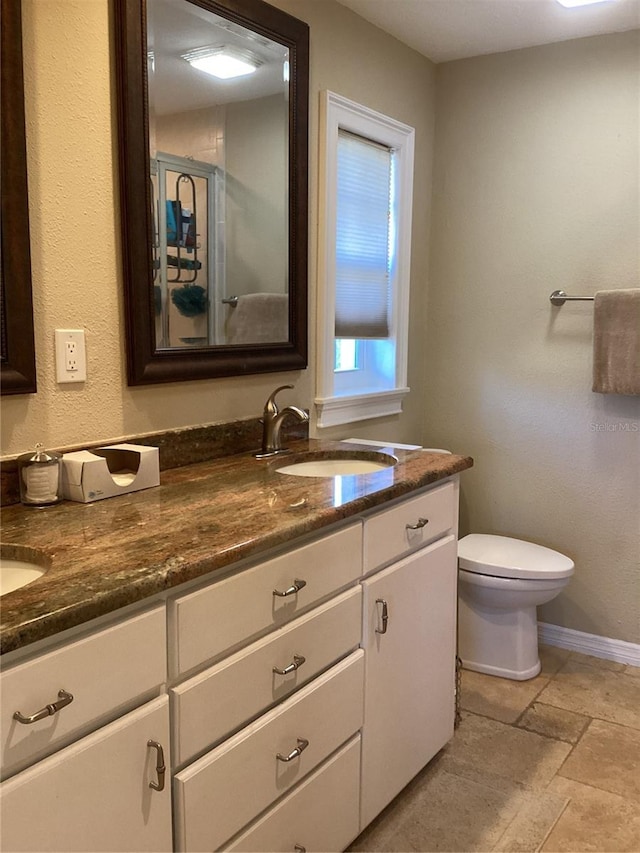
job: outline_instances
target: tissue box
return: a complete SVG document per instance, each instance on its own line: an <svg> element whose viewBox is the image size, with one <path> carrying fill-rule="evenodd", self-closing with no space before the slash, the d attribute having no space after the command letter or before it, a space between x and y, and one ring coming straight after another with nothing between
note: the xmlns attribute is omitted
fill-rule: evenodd
<svg viewBox="0 0 640 853"><path fill-rule="evenodd" d="M159 485L159 448L130 444L117 444L98 448L64 454L62 458L62 483L63 495L66 499L82 502L91 502Z"/></svg>

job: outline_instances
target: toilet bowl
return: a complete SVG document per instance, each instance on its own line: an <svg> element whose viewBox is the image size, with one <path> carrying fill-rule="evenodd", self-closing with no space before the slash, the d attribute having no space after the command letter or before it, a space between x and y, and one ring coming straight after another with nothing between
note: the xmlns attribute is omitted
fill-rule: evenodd
<svg viewBox="0 0 640 853"><path fill-rule="evenodd" d="M536 607L555 598L567 584L574 571L574 563L567 557L546 547L513 538L486 534L469 534L458 542L458 611L458 653L464 668L515 680L526 680L538 674L541 668L538 652L537 621Z"/></svg>

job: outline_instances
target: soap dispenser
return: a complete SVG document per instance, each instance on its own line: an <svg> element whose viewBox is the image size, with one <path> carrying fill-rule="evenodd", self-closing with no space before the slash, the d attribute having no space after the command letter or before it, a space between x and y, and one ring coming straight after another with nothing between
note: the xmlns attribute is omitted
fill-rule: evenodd
<svg viewBox="0 0 640 853"><path fill-rule="evenodd" d="M30 506L45 506L58 503L62 500L61 487L61 454L51 451L43 451L43 444L36 444L35 451L18 456L18 466L21 503Z"/></svg>

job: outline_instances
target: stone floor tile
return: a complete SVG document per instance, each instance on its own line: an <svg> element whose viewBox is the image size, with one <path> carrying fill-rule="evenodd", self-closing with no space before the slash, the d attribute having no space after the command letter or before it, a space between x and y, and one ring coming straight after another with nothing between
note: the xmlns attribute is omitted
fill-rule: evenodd
<svg viewBox="0 0 640 853"><path fill-rule="evenodd" d="M518 727L552 738L574 744L577 742L591 721L589 717L573 712L551 706L535 701L524 713L517 722Z"/></svg>
<svg viewBox="0 0 640 853"><path fill-rule="evenodd" d="M640 802L640 731L594 719L578 744L559 771L559 775Z"/></svg>
<svg viewBox="0 0 640 853"><path fill-rule="evenodd" d="M349 850L391 853L395 851L448 851L452 853L479 853L491 850L514 853L542 850L546 853L586 853L590 851L640 852L640 783L634 772L640 764L640 668L602 664L601 660L541 645L542 674L529 682L516 682L471 672L463 672L462 703L466 709L452 742L426 767L360 836Z"/></svg>
<svg viewBox="0 0 640 853"><path fill-rule="evenodd" d="M541 663L541 675L553 676L562 667L572 654L569 650L554 646L543 644L539 644L539 656Z"/></svg>
<svg viewBox="0 0 640 853"><path fill-rule="evenodd" d="M490 851L505 833L526 801L526 795L514 786L499 789L450 773L439 768L437 772L427 775L400 795L362 834L348 850L353 851L396 853L411 851L448 851L452 853L472 853L476 851ZM404 800L401 807L396 804L400 798Z"/></svg>
<svg viewBox="0 0 640 853"><path fill-rule="evenodd" d="M626 726L640 729L640 680L634 676L582 663L577 658L570 658L561 669L547 684L536 699L541 703Z"/></svg>
<svg viewBox="0 0 640 853"><path fill-rule="evenodd" d="M607 669L612 671L621 672L625 670L626 666L625 664L610 660L577 652L570 652L570 659L582 664L593 666L594 668Z"/></svg>
<svg viewBox="0 0 640 853"><path fill-rule="evenodd" d="M479 673L463 669L461 679L461 705L462 709L506 723L514 723L548 683L550 677L541 675L526 681L517 681Z"/></svg>
<svg viewBox="0 0 640 853"><path fill-rule="evenodd" d="M571 751L571 745L489 719L464 712L461 723L453 740L443 752L440 759L440 766L447 771L479 781L493 776L530 788L539 788L547 785Z"/></svg>
<svg viewBox="0 0 640 853"><path fill-rule="evenodd" d="M589 853L593 851L600 853L637 853L640 849L640 809L637 804L611 793L557 776L546 790L569 797L569 803L547 838L541 849L545 853Z"/></svg>
<svg viewBox="0 0 640 853"><path fill-rule="evenodd" d="M544 791L530 795L525 803L520 809L514 819L493 849L502 853L534 853L538 851L563 813L569 801L565 795Z"/></svg>
<svg viewBox="0 0 640 853"><path fill-rule="evenodd" d="M421 792L428 784L432 777L442 772L440 767L442 752L440 752L408 784L348 848L349 851L378 850L386 850L386 839L388 835L395 837L400 835L400 828L406 818L414 808L414 804L419 797Z"/></svg>

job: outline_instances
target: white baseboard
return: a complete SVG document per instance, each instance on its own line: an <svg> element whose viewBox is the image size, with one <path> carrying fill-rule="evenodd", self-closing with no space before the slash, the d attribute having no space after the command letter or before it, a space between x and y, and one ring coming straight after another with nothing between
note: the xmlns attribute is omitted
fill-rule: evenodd
<svg viewBox="0 0 640 853"><path fill-rule="evenodd" d="M538 635L540 642L605 659L640 667L640 644L636 644L566 628L538 621Z"/></svg>

